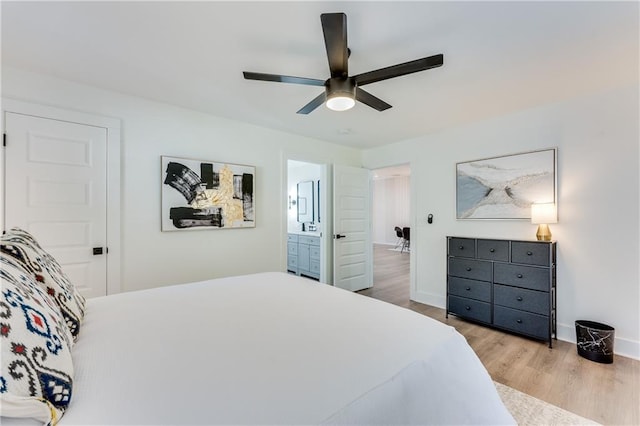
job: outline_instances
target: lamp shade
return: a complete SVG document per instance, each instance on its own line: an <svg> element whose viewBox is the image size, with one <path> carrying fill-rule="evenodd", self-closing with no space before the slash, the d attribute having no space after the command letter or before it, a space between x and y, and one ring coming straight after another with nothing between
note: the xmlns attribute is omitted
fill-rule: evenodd
<svg viewBox="0 0 640 426"><path fill-rule="evenodd" d="M531 206L531 223L536 224L544 224L557 223L557 216L556 205L553 203L533 203Z"/></svg>

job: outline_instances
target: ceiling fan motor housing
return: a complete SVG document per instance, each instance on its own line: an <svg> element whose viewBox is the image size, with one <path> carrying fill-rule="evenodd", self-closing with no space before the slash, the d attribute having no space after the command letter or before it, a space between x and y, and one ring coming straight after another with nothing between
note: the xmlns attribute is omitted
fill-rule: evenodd
<svg viewBox="0 0 640 426"><path fill-rule="evenodd" d="M356 85L355 81L351 78L334 77L329 79L325 81L326 94L328 99L334 97L348 97L355 100Z"/></svg>

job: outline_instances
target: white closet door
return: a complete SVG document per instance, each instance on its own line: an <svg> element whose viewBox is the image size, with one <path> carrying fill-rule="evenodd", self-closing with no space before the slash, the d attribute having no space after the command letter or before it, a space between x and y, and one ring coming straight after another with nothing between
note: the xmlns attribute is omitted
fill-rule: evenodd
<svg viewBox="0 0 640 426"><path fill-rule="evenodd" d="M107 259L106 253L107 171L107 128L7 112L5 118L5 129L7 136L5 178L5 228L20 227L32 233L46 250L60 262L66 274L86 297L106 295L106 281Z"/></svg>

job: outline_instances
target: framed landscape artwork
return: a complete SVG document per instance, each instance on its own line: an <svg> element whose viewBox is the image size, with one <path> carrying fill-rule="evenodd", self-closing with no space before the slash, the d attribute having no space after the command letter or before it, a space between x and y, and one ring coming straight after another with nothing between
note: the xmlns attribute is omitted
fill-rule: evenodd
<svg viewBox="0 0 640 426"><path fill-rule="evenodd" d="M251 166L181 158L161 156L162 177L162 198L161 202L162 216L162 231L209 229L250 228L255 226L254 190L255 186L255 167Z"/></svg>
<svg viewBox="0 0 640 426"><path fill-rule="evenodd" d="M531 215L531 203L556 203L556 188L557 148L458 163L456 165L456 219L529 219Z"/></svg>

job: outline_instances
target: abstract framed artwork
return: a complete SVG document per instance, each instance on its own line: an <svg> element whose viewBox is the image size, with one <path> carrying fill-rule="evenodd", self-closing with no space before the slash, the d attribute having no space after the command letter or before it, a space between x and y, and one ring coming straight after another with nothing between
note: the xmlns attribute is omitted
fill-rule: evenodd
<svg viewBox="0 0 640 426"><path fill-rule="evenodd" d="M255 226L255 167L251 166L181 158L161 156L162 175L161 186L162 231L209 229L250 228Z"/></svg>
<svg viewBox="0 0 640 426"><path fill-rule="evenodd" d="M457 219L531 219L531 203L556 203L557 173L557 148L456 163L456 215Z"/></svg>

